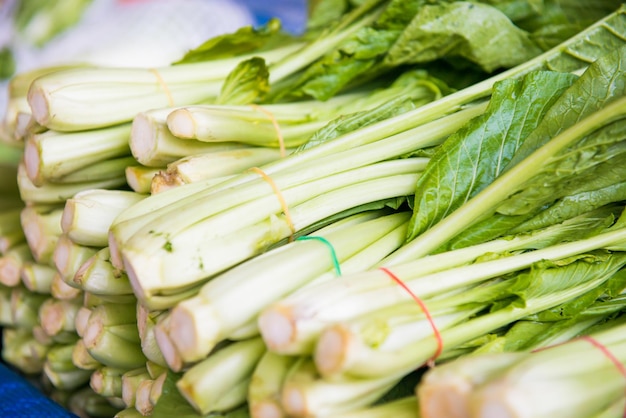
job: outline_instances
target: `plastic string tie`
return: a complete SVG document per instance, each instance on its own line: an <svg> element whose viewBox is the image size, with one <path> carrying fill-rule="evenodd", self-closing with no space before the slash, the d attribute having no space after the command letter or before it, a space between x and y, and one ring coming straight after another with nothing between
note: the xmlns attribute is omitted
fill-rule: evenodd
<svg viewBox="0 0 626 418"><path fill-rule="evenodd" d="M270 185L279 202L285 216L287 222L292 234L289 238L289 241L293 241L293 235L295 234L296 230L291 217L288 206L281 191L271 177L266 174L263 170L257 167L252 167L250 170L256 173L265 181Z"/></svg>
<svg viewBox="0 0 626 418"><path fill-rule="evenodd" d="M404 282L388 269L384 267L378 268L385 273L411 296L418 305L425 315L433 331L437 344L437 349L429 361L428 359L427 365L432 368L435 364L435 360L440 356L443 350L443 340L441 334L424 302L416 295L412 291Z"/></svg>
<svg viewBox="0 0 626 418"><path fill-rule="evenodd" d="M327 246L330 251L331 256L334 268L337 275L340 276L342 275L339 261L337 257L336 252L332 244L326 238L319 236L300 236L295 240L315 240L323 243Z"/></svg>
<svg viewBox="0 0 626 418"><path fill-rule="evenodd" d="M266 109L262 107L255 104L250 104L255 110L259 111L268 117L274 128L275 129L279 145L281 159L286 156L286 150L284 140L281 129L273 113Z"/></svg>
<svg viewBox="0 0 626 418"><path fill-rule="evenodd" d="M154 74L160 87L165 93L167 97L169 105L174 108L174 102L173 97L169 88L165 82L161 75L156 69L153 68L149 70L149 71Z"/></svg>

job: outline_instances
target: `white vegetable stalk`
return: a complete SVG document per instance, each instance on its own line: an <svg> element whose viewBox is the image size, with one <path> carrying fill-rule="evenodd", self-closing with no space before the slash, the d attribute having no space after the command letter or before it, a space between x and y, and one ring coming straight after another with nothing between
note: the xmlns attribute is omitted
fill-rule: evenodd
<svg viewBox="0 0 626 418"><path fill-rule="evenodd" d="M6 362L18 368L25 373L33 374L42 373L47 354L51 346L37 341L33 336L31 330L19 328L3 328L2 333L3 340L2 353L2 359Z"/></svg>
<svg viewBox="0 0 626 418"><path fill-rule="evenodd" d="M31 136L25 143L24 152L24 159L27 175L34 185L41 185L48 181L54 182L69 174L98 162L117 157L130 156L129 139L131 128L130 123L103 129L72 133L49 131Z"/></svg>
<svg viewBox="0 0 626 418"><path fill-rule="evenodd" d="M332 380L336 376L349 376L357 378L376 378L385 376L388 372L388 357L396 356L398 351L407 345L419 342L431 349L431 353L437 352L438 346L431 347L431 341L425 341L434 334L434 328L441 332L451 328L468 319L480 311L480 308L451 307L440 309L433 308L429 301L424 301L428 306L434 322L434 327L426 319L425 314L413 300L384 310L360 317L355 320L330 325L322 331L315 348L314 359L318 371L324 378ZM381 335L381 329L387 330Z"/></svg>
<svg viewBox="0 0 626 418"><path fill-rule="evenodd" d="M20 216L22 208L20 206L15 208L9 208L0 211L0 254L4 254L12 247L22 242L25 242L24 234L20 224Z"/></svg>
<svg viewBox="0 0 626 418"><path fill-rule="evenodd" d="M238 142L258 146L277 148L281 146L279 136L282 137L282 145L289 148L297 147L307 142L311 135L326 124L329 120L318 120L305 114L298 118L291 114L284 116L272 109L273 105L264 105L262 109L257 107L235 108L229 106L219 107L187 107L175 110L167 116L167 126L174 136L187 139L194 139L204 142ZM274 122L278 124L279 128L275 127Z"/></svg>
<svg viewBox="0 0 626 418"><path fill-rule="evenodd" d="M398 157L419 148L435 145L464 124L468 119L481 113L484 109L484 105L477 105L448 116L443 120L429 124L380 140L379 136L362 132L368 128L358 130L359 134L351 133L300 153L294 154L263 167L263 171L270 176L283 192L289 188L349 170ZM185 197L185 192L167 197L179 197L161 205L165 209L148 213L132 222L127 218L124 227L117 220L112 230L116 243L108 242L111 248L118 247L148 224L158 219L160 223L168 223L182 229L184 224L196 223L202 219L245 202L267 196L268 187L265 181L259 178L259 174L251 171L211 188L198 186L187 190L195 190L192 195ZM345 147L362 145L359 149ZM379 129L386 127L381 121ZM377 140L374 144L363 145ZM190 211L191 206L198 210ZM380 135L379 131L373 133Z"/></svg>
<svg viewBox="0 0 626 418"><path fill-rule="evenodd" d="M486 377L485 382L470 394L468 413L488 417L509 417L526 416L547 417L560 412L572 417L588 417L603 413L607 407L617 402L623 403L623 376L615 364L602 349L603 346L622 365L626 360L624 354L626 346L623 336L624 325L591 335L592 341L584 337L567 343L534 352L528 355L520 355L520 359L492 378ZM464 362L472 361L470 356ZM618 415L624 414L622 408Z"/></svg>
<svg viewBox="0 0 626 418"><path fill-rule="evenodd" d="M21 273L22 269L26 263L33 262L33 258L29 244L24 243L10 249L0 257L0 284L9 287L14 287L20 284L21 280Z"/></svg>
<svg viewBox="0 0 626 418"><path fill-rule="evenodd" d="M235 215L231 222L225 218L220 222L206 222L193 228L187 233L168 236L169 240L163 248L152 250L149 242L144 243L143 250L136 246L139 242L136 235L125 246L123 250L124 263L135 293L141 299L147 299L165 289L178 288L196 284L206 278L262 252L268 246L292 235L291 226L282 218L269 213L270 218L250 226L244 226L235 234L227 230L233 228L232 222L241 222L242 217L236 209L224 213L225 217ZM292 223L296 231L344 210L373 201L410 194L418 176L414 174L401 174L368 181L362 181L351 187L339 188L298 205L291 205L290 210ZM254 206L258 203L267 205L277 212L281 210L275 195L271 195L269 199L261 199L247 206ZM220 235L213 239L206 239L207 225L219 230L209 232L210 236ZM257 218L258 212L244 211L245 216L251 217L253 213ZM177 266L175 276L169 268ZM188 246L190 242L195 243L193 251ZM293 201L283 191L287 202ZM306 192L298 200L306 199ZM205 242L199 242L199 238L204 236ZM177 277L173 284L169 277ZM248 221L257 221L253 218Z"/></svg>
<svg viewBox="0 0 626 418"><path fill-rule="evenodd" d="M384 403L378 405L370 406L340 414L337 418L386 418L390 417L399 418L420 418L417 399L413 396L411 396ZM455 418L450 415L440 415L449 418Z"/></svg>
<svg viewBox="0 0 626 418"><path fill-rule="evenodd" d="M218 350L202 362L195 365L184 373L182 377L177 381L176 386L189 403L200 413L205 415L211 412L227 411L245 403L248 391L249 382L255 367L266 350L262 340L258 337L248 340L236 342Z"/></svg>
<svg viewBox="0 0 626 418"><path fill-rule="evenodd" d="M183 360L174 343L170 336L171 328L171 316L166 313L166 314L160 316L154 327L152 328L158 348L162 355L167 367L174 372L178 372L194 365Z"/></svg>
<svg viewBox="0 0 626 418"><path fill-rule="evenodd" d="M107 246L96 252L81 264L71 280L73 285L87 292L101 296L111 296L132 295L132 289L129 280L125 273L114 268L110 261L110 254Z"/></svg>
<svg viewBox="0 0 626 418"><path fill-rule="evenodd" d="M53 261L52 256L59 237L62 233L61 226L62 208L57 206L45 206L28 206L23 209L21 215L21 225L24 231L25 237L31 251L33 259L39 263L52 265Z"/></svg>
<svg viewBox="0 0 626 418"><path fill-rule="evenodd" d="M83 294L82 290L75 287L71 286L65 282L61 276L61 274L57 272L54 276L51 285L50 293L52 297L61 300L72 300L78 298Z"/></svg>
<svg viewBox="0 0 626 418"><path fill-rule="evenodd" d="M78 336L82 338L87 327L88 321L92 311L92 308L89 308L83 304L79 309L75 317L75 329Z"/></svg>
<svg viewBox="0 0 626 418"><path fill-rule="evenodd" d="M254 320L265 307L287 294L293 292L312 280L320 280L319 275L328 281L337 276L334 263L339 263L342 275L357 271L369 265L350 265L345 270L345 262L378 241L383 240L389 235L393 235L391 240L395 245L382 254L370 254L369 266L373 265L387 253L402 244L408 219L408 213L400 213L373 219L364 219L359 223L343 227L327 233L323 230L315 232L315 236L326 239L330 246L316 240L296 241L256 257L214 278L204 285L198 296L186 300L176 306L171 312L171 339L186 362L202 359L220 340L228 338L230 334L248 322Z"/></svg>
<svg viewBox="0 0 626 418"><path fill-rule="evenodd" d="M141 165L149 167L164 167L168 164L186 156L244 148L249 148L249 145L229 143L217 144L186 140L174 136L169 130L166 123L167 115L173 110L172 108L156 109L149 109L137 114L133 119L129 145L133 156Z"/></svg>
<svg viewBox="0 0 626 418"><path fill-rule="evenodd" d="M53 255L54 264L59 274L64 282L71 286L76 287L73 279L76 274L82 265L93 256L98 250L94 247L89 247L76 244L66 235L62 234L57 241Z"/></svg>
<svg viewBox="0 0 626 418"><path fill-rule="evenodd" d="M285 418L286 414L281 403L281 392L284 381L290 370L299 358L294 356L284 356L273 353L267 350L260 359L253 372L249 385L247 398L249 407L250 414L252 418Z"/></svg>
<svg viewBox="0 0 626 418"><path fill-rule="evenodd" d="M74 365L79 368L85 370L89 370L93 371L103 367L102 364L92 357L87 349L84 340L80 339L75 342L72 354L72 361Z"/></svg>
<svg viewBox="0 0 626 418"><path fill-rule="evenodd" d="M79 192L90 189L115 188L121 187L125 185L125 174L124 169L119 170L119 175L112 178L108 178L100 180L84 181L77 183L45 183L39 187L34 185L27 175L24 165L19 164L17 180L21 198L25 202L31 204L62 204L68 199L72 197ZM116 167L116 171L121 167Z"/></svg>
<svg viewBox="0 0 626 418"><path fill-rule="evenodd" d="M25 287L31 291L37 293L50 294L52 282L56 272L54 268L48 265L39 264L34 262L27 262L23 264L20 275L21 276L21 280Z"/></svg>
<svg viewBox="0 0 626 418"><path fill-rule="evenodd" d="M266 164L281 158L280 152L277 148L259 147L253 147L234 150L188 156L169 164L168 164L166 172L159 174L161 182L167 184L174 186L212 178L217 179L228 176L236 175L248 169Z"/></svg>
<svg viewBox="0 0 626 418"><path fill-rule="evenodd" d="M103 181L114 179L125 178L125 168L130 165L137 163L132 156L123 156L97 162L89 166L70 173L59 179L50 182L50 184L67 185Z"/></svg>
<svg viewBox="0 0 626 418"><path fill-rule="evenodd" d="M244 57L240 56L227 59L149 69L145 68L85 68L61 71L40 77L31 84L28 93L28 102L34 118L39 124L58 131L77 131L109 126L131 121L136 114L147 109L179 105L189 105L213 99L219 94L224 79ZM289 46L260 54L271 62L281 58L295 49L296 45Z"/></svg>
<svg viewBox="0 0 626 418"><path fill-rule="evenodd" d="M120 190L91 189L80 192L65 202L61 223L62 230L74 243L85 246L104 247L108 246L108 231L116 216L123 211L139 201L143 200L146 196L138 193Z"/></svg>
<svg viewBox="0 0 626 418"><path fill-rule="evenodd" d="M159 348L156 338L155 332L158 321L167 314L167 311L151 311L139 303L137 303L137 323L139 335L141 342L141 348L146 357L151 361L164 367L167 367L167 362L164 357L162 352Z"/></svg>
<svg viewBox="0 0 626 418"><path fill-rule="evenodd" d="M12 318L10 301L11 299L11 288L0 284L0 327L7 327L12 326Z"/></svg>
<svg viewBox="0 0 626 418"><path fill-rule="evenodd" d="M139 386L142 381L151 379L145 367L141 367L136 369L130 370L126 372L122 375L122 398L125 404L129 408L135 407L136 393Z"/></svg>
<svg viewBox="0 0 626 418"><path fill-rule="evenodd" d="M127 185L135 192L139 194L149 194L151 191L151 184L154 176L159 173L160 169L151 168L137 165L127 166L125 172Z"/></svg>
<svg viewBox="0 0 626 418"><path fill-rule="evenodd" d="M81 305L80 300L59 300L54 298L50 298L43 303L39 310L39 321L46 334L52 337L64 332L75 333L75 317Z"/></svg>
<svg viewBox="0 0 626 418"><path fill-rule="evenodd" d="M104 397L122 397L122 376L125 370L108 367L102 367L92 372L89 383L90 387L94 390L94 392Z"/></svg>
<svg viewBox="0 0 626 418"><path fill-rule="evenodd" d="M281 402L288 416L293 417L326 416L337 416L343 413L371 404L381 397L401 379L397 376L389 376L378 380L352 379L341 379L329 381L320 379L311 360L305 357L300 360L284 381L281 397Z"/></svg>
<svg viewBox="0 0 626 418"><path fill-rule="evenodd" d="M67 390L74 390L89 382L92 371L80 369L73 364L72 359L73 344L67 345L61 345L53 346L48 353L44 366L43 371L45 375L52 383L55 388Z"/></svg>
<svg viewBox="0 0 626 418"><path fill-rule="evenodd" d="M135 398L135 409L143 416L150 416L154 406L150 400L150 394L152 387L154 384L154 379L147 379L140 382L137 388Z"/></svg>
<svg viewBox="0 0 626 418"><path fill-rule="evenodd" d="M38 311L40 307L49 297L48 295L38 294L32 292L22 287L13 287L11 293L11 298L10 303L12 320L12 324L16 327L28 330L32 330L32 328L39 325Z"/></svg>

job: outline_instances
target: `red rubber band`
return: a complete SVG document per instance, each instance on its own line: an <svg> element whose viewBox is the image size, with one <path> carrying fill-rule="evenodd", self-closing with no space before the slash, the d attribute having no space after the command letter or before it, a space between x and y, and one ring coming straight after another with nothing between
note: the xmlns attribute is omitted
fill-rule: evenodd
<svg viewBox="0 0 626 418"><path fill-rule="evenodd" d="M249 170L256 173L265 181L270 185L279 202L285 216L285 218L292 233L292 234L289 238L290 241L293 241L293 235L295 234L296 230L291 217L287 203L282 193L276 184L271 177L266 174L263 170L257 167L253 167Z"/></svg>
<svg viewBox="0 0 626 418"><path fill-rule="evenodd" d="M443 340L441 334L436 325L432 316L424 303L418 296L413 293L407 285L392 272L383 266L378 269L384 272L410 295L419 306L425 315L433 330L434 336L437 342L437 348L431 359L426 363L430 367L434 367L435 360L440 356L443 351Z"/></svg>

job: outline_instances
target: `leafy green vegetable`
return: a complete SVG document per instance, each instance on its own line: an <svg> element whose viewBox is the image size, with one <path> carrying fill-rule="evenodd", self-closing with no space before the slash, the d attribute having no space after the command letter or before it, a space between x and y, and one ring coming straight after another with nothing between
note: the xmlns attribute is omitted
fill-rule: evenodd
<svg viewBox="0 0 626 418"><path fill-rule="evenodd" d="M226 78L219 95L216 100L216 104L227 104L231 105L250 104L262 99L269 91L269 72L262 58L256 57L240 62L237 66Z"/></svg>
<svg viewBox="0 0 626 418"><path fill-rule="evenodd" d="M551 72L535 72L517 80L511 79L496 83L489 106L484 115L476 118L446 140L433 157L416 186L414 213L410 226L410 234L408 239L412 239L438 222L492 182L503 170L527 136L561 93L570 86L576 77L570 74Z"/></svg>
<svg viewBox="0 0 626 418"><path fill-rule="evenodd" d="M479 3L459 1L422 6L411 22L399 37L385 57L384 65L397 65L411 63L423 63L446 57L462 57L478 65L488 73L500 68L508 68L529 60L543 51L529 39L527 33L513 24L508 17L494 7Z"/></svg>
<svg viewBox="0 0 626 418"><path fill-rule="evenodd" d="M232 33L212 37L201 45L190 51L177 62L174 64L180 64L198 62L232 57L248 53L255 53L260 51L267 50L280 46L294 42L295 38L281 31L281 22L277 19L270 19L266 24L259 27L249 26L243 27Z"/></svg>

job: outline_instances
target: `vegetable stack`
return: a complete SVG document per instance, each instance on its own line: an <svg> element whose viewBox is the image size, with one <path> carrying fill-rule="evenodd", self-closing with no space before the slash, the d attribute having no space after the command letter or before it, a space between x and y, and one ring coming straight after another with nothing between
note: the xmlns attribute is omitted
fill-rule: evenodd
<svg viewBox="0 0 626 418"><path fill-rule="evenodd" d="M9 110L2 125L8 178L16 181L3 195L0 218L0 305L4 360L27 374L41 377L51 397L81 416L376 417L489 416L603 416L623 412L625 400L617 378L623 359L617 336L623 323L626 253L625 187L626 91L626 8L609 1L583 6L553 3L434 2L383 0L336 4L328 0L313 3L307 32L298 38L281 33L279 21L214 38L166 68L132 70L81 66L47 68L13 78ZM583 368L609 376L584 409L561 405L557 396L527 413L519 404L519 390L502 385L534 377L532 365L550 370L552 352L575 356ZM561 390L575 395L580 377L573 372Z"/></svg>

